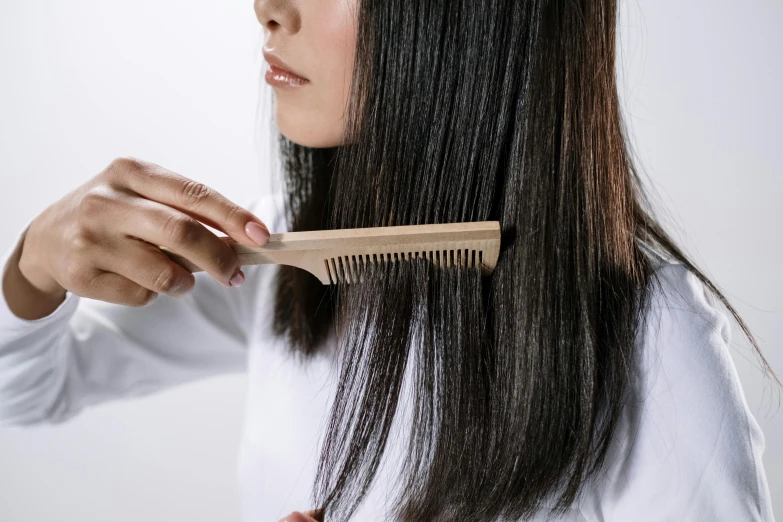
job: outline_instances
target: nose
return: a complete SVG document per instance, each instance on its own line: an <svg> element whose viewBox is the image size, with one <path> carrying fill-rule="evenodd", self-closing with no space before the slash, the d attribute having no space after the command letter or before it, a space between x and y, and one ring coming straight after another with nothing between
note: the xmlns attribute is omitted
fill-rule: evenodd
<svg viewBox="0 0 783 522"><path fill-rule="evenodd" d="M254 0L254 9L258 20L264 29L271 32L283 30L291 34L297 33L301 27L301 16L299 10L293 0Z"/></svg>

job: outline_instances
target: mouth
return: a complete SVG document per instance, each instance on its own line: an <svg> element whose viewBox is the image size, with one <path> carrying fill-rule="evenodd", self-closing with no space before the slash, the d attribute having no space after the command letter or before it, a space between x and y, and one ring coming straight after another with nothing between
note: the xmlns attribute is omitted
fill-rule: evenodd
<svg viewBox="0 0 783 522"><path fill-rule="evenodd" d="M266 48L263 48L263 54L265 59L268 64L268 67L265 73L265 81L269 84L275 87L299 87L309 83L309 80L291 70L290 66L279 56Z"/></svg>

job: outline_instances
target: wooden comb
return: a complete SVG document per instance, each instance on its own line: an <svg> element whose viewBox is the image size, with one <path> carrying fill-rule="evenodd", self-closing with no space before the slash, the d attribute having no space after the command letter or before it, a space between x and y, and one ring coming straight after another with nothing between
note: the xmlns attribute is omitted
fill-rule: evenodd
<svg viewBox="0 0 783 522"><path fill-rule="evenodd" d="M263 264L279 264L295 266L311 273L326 285L330 284L360 282L363 270L370 264L425 258L439 266L457 266L480 267L482 275L489 275L494 269L499 255L500 241L500 226L498 221L472 222L362 228L278 233L271 234L268 242L262 247L248 247L230 238L225 240L238 255L241 266ZM203 270L187 259L161 246L161 250L176 262L192 272Z"/></svg>

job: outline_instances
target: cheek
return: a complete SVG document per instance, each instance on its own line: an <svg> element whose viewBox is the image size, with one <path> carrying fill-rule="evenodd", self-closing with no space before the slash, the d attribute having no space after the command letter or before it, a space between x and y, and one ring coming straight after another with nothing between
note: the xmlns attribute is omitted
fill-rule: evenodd
<svg viewBox="0 0 783 522"><path fill-rule="evenodd" d="M318 9L314 14L320 22L311 26L309 44L313 52L315 77L316 81L312 84L316 107L325 131L328 127L333 134L341 134L344 112L348 99L353 67L356 36L355 15L351 2L343 0L317 0L323 7ZM331 10L325 7L331 3Z"/></svg>
<svg viewBox="0 0 783 522"><path fill-rule="evenodd" d="M347 99L353 66L356 36L355 15L353 3L345 0L327 0L325 4L333 3L332 9L322 13L319 19L323 21L316 25L313 32L314 44L319 56L319 70L334 102L337 98Z"/></svg>
<svg viewBox="0 0 783 522"><path fill-rule="evenodd" d="M343 144L344 113L347 105L353 67L356 36L356 0L308 0L302 2L303 30L295 37L301 56L307 56L307 76L312 82L301 90L288 92L280 91L276 97L277 104L276 119L281 132L294 142L313 147L330 147Z"/></svg>

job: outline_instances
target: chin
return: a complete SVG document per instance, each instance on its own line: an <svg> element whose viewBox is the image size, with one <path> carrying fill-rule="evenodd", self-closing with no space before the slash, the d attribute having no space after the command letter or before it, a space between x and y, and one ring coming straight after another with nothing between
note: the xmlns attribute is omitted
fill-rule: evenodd
<svg viewBox="0 0 783 522"><path fill-rule="evenodd" d="M280 133L289 140L302 146L313 148L326 148L335 147L343 144L342 131L341 125L336 125L332 122L323 122L321 118L299 111L293 114L289 111L282 109L278 106L275 112L276 125Z"/></svg>

